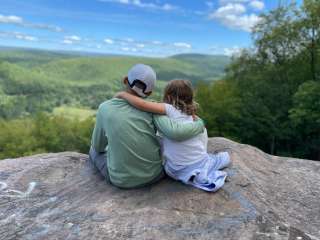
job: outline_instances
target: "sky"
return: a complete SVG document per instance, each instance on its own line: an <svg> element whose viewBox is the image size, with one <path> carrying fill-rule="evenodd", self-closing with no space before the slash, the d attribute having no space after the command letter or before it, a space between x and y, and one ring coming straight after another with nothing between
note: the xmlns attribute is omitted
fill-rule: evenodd
<svg viewBox="0 0 320 240"><path fill-rule="evenodd" d="M259 14L267 12L279 6L278 0L130 0L6 0L0 0L0 46L8 46L60 50L91 52L109 54L136 55L156 57L164 57L181 53L198 53L230 55L237 52L242 48L250 47L252 43L250 34L253 25L259 21Z"/></svg>

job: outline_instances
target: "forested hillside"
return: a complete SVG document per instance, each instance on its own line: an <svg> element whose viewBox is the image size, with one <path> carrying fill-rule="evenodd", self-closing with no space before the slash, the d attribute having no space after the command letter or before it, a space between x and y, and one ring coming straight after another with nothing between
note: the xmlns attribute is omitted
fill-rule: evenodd
<svg viewBox="0 0 320 240"><path fill-rule="evenodd" d="M33 50L9 49L2 48L0 52L0 117L7 119L11 119L24 115L32 114L36 112L43 111L51 112L55 108L63 105L74 106L96 109L99 103L106 99L112 97L114 93L122 88L122 84L121 80L131 66L137 63L143 63L151 65L155 70L159 79L156 91L153 97L159 100L161 91L165 83L164 82L174 78L185 78L190 80L195 83L199 81L210 81L218 78L223 74L229 58L221 56L211 56L201 55L205 61L200 62L194 61L190 61L190 55L167 58L150 58L118 56L82 55L74 55L74 53L64 53ZM215 66L210 70L207 66Z"/></svg>
<svg viewBox="0 0 320 240"><path fill-rule="evenodd" d="M224 76L225 68L225 66L229 64L230 62L230 57L228 57L224 55L215 56L199 54L180 54L172 57L174 59L181 60L185 62L189 63L195 66L199 75L200 71L201 73L202 81L209 81L213 79L219 79ZM196 77L195 79L199 79L199 76L198 78Z"/></svg>
<svg viewBox="0 0 320 240"><path fill-rule="evenodd" d="M8 157L15 157L44 152L55 152L69 150L87 152L90 144L90 138L94 122L95 111L100 103L112 97L115 93L123 88L121 81L131 66L137 63L143 63L151 65L157 73L158 80L156 90L152 98L160 100L165 82L174 78L188 78L196 85L200 81L211 81L223 76L225 67L230 61L229 57L219 56L195 55L181 55L168 58L156 58L117 56L106 56L83 53L65 52L55 52L25 49L0 48L0 159ZM197 59L203 59L199 63Z"/></svg>
<svg viewBox="0 0 320 240"><path fill-rule="evenodd" d="M254 29L252 36L254 43L253 49L248 49L242 52L240 56L234 59L227 69L226 75L222 80L208 86L203 84L198 90L198 100L202 108L201 114L206 121L210 136L223 136L235 139L242 142L257 146L267 152L273 154L320 160L320 13L320 1L314 0L305 0L301 8L294 5L281 7L261 16L262 20Z"/></svg>

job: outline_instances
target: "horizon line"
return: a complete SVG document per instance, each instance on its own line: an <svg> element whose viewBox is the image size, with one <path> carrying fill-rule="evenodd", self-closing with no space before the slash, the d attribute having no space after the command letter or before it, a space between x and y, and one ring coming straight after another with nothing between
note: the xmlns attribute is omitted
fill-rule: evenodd
<svg viewBox="0 0 320 240"><path fill-rule="evenodd" d="M159 56L139 55L129 54L111 53L107 53L84 50L72 50L54 49L39 47L26 47L22 46L4 45L0 45L0 51L5 48L12 49L16 49L38 51L45 51L59 53L66 53L72 55L77 55L107 56L117 56L136 57L157 58L170 58L175 56L184 55L194 55L213 56L217 56L230 58L233 56L229 56L224 54L212 54L197 52L181 53L165 56Z"/></svg>

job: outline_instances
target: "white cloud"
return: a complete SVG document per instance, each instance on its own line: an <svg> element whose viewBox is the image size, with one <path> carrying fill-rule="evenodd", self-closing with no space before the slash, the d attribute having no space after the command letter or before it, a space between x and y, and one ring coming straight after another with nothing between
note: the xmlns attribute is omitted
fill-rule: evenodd
<svg viewBox="0 0 320 240"><path fill-rule="evenodd" d="M232 3L246 3L251 1L249 0L221 0L218 2L222 5Z"/></svg>
<svg viewBox="0 0 320 240"><path fill-rule="evenodd" d="M33 28L46 30L54 32L63 32L64 30L60 27L54 25L40 24L26 23L24 23L20 26Z"/></svg>
<svg viewBox="0 0 320 240"><path fill-rule="evenodd" d="M176 9L177 7L174 6L170 4L164 4L162 7L162 9L168 11Z"/></svg>
<svg viewBox="0 0 320 240"><path fill-rule="evenodd" d="M73 44L73 41L66 39L62 41L62 43L70 45Z"/></svg>
<svg viewBox="0 0 320 240"><path fill-rule="evenodd" d="M12 15L8 16L5 16L0 14L0 23L6 23L17 24L21 24L23 23L23 19L20 17Z"/></svg>
<svg viewBox="0 0 320 240"><path fill-rule="evenodd" d="M38 38L33 36L28 35L21 33L15 33L15 38L20 40L31 41L38 41Z"/></svg>
<svg viewBox="0 0 320 240"><path fill-rule="evenodd" d="M241 51L241 48L237 46L235 46L228 48L224 48L223 51L224 51L224 55L228 56L239 55Z"/></svg>
<svg viewBox="0 0 320 240"><path fill-rule="evenodd" d="M72 35L68 36L65 36L63 41L61 42L64 44L70 45L73 44L78 43L82 40L81 37L80 37L76 35Z"/></svg>
<svg viewBox="0 0 320 240"><path fill-rule="evenodd" d="M107 39L104 39L104 42L108 44L112 44L115 42L111 39L109 38L105 38Z"/></svg>
<svg viewBox="0 0 320 240"><path fill-rule="evenodd" d="M126 38L125 40L126 42L130 42L130 43L134 42L134 39L130 38Z"/></svg>
<svg viewBox="0 0 320 240"><path fill-rule="evenodd" d="M134 39L129 36L125 38L118 38L111 36L108 37L99 42L92 40L94 44L93 48L98 50L97 44L101 45L101 50L106 48L106 42L110 45L107 47L108 51L111 51L133 55L164 56L180 53L186 52L190 52L193 48L191 44L186 42L181 41L173 42L164 42L157 40L146 40Z"/></svg>
<svg viewBox="0 0 320 240"><path fill-rule="evenodd" d="M93 44L95 49L97 44L99 44L104 49L108 44L108 49L115 49L123 51L137 52L146 51L146 49L153 48L158 48L173 47L173 43L164 43L158 40L137 40L130 37L122 38L117 38L112 36L108 36L101 41L97 41L94 39L81 38L83 42L89 42ZM74 39L67 38L70 40L74 43L75 43Z"/></svg>
<svg viewBox="0 0 320 240"><path fill-rule="evenodd" d="M18 16L11 15L7 16L1 15L0 13L0 24L12 24L23 27L33 28L38 29L42 29L57 32L62 32L63 30L62 28L54 25L43 24L35 23L31 23L24 21L24 19Z"/></svg>
<svg viewBox="0 0 320 240"><path fill-rule="evenodd" d="M230 16L226 20L230 26L231 27L235 28L239 28L245 31L250 32L251 32L253 27L261 20L260 17L255 14L252 14L248 15L243 15L238 17Z"/></svg>
<svg viewBox="0 0 320 240"><path fill-rule="evenodd" d="M0 37L8 38L12 38L25 41L31 41L33 42L38 41L40 40L36 37L22 33L18 32L0 32Z"/></svg>
<svg viewBox="0 0 320 240"><path fill-rule="evenodd" d="M230 28L243 30L249 32L251 31L253 26L260 20L260 17L255 14L245 14L246 12L246 8L244 5L237 3L228 3L228 4L219 8L215 11L209 15L209 19L213 19L217 20L224 25Z"/></svg>
<svg viewBox="0 0 320 240"><path fill-rule="evenodd" d="M250 2L249 5L251 7L254 9L258 10L262 10L264 7L264 3L261 1L253 0L255 1Z"/></svg>
<svg viewBox="0 0 320 240"><path fill-rule="evenodd" d="M26 35L16 35L16 38L21 40L32 41L37 41L39 40L35 37Z"/></svg>
<svg viewBox="0 0 320 240"><path fill-rule="evenodd" d="M81 37L74 35L70 36L65 36L65 40L76 41L80 41L81 39Z"/></svg>
<svg viewBox="0 0 320 240"><path fill-rule="evenodd" d="M182 42L177 42L172 44L176 47L182 48L186 48L191 49L192 48L191 44L186 43Z"/></svg>
<svg viewBox="0 0 320 240"><path fill-rule="evenodd" d="M217 9L214 13L210 15L210 17L215 18L222 18L228 15L238 15L242 14L246 12L246 8L241 4L236 4L230 3Z"/></svg>
<svg viewBox="0 0 320 240"><path fill-rule="evenodd" d="M122 46L121 50L127 52L137 52L138 51L137 48L123 47Z"/></svg>
<svg viewBox="0 0 320 240"><path fill-rule="evenodd" d="M140 0L99 0L97 1L104 2L108 2L122 4L126 5L130 5L141 8L149 9L162 10L166 11L170 11L178 9L178 7L167 3L163 4L147 3Z"/></svg>

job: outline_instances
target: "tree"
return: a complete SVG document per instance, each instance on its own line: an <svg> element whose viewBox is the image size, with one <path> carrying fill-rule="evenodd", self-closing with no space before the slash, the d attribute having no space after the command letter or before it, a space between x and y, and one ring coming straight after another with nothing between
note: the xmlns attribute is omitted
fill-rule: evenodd
<svg viewBox="0 0 320 240"><path fill-rule="evenodd" d="M308 56L310 64L310 69L313 82L314 81L319 80L319 69L317 68L318 62L318 51L320 44L320 0L304 0L303 5L301 10L298 14L299 20L295 22L295 25L300 38L300 46L304 48Z"/></svg>
<svg viewBox="0 0 320 240"><path fill-rule="evenodd" d="M239 110L241 105L240 100L237 96L235 90L234 86L229 82L220 80L221 81L214 82L212 85L200 84L197 89L196 98L200 106L199 115L204 119L207 126L209 136L223 136L239 140L236 138L237 120L239 117Z"/></svg>
<svg viewBox="0 0 320 240"><path fill-rule="evenodd" d="M202 113L208 121L209 133L229 136L238 139L242 142L254 145L272 154L303 156L307 155L316 158L313 150L298 147L301 142L310 139L310 146L316 146L318 139L315 132L302 128L303 125L298 125L299 121L307 121L307 117L297 114L306 108L298 108L299 102L304 103L301 91L305 92L306 86L299 88L300 85L311 79L316 80L318 75L317 62L319 43L319 35L320 1L312 0L306 0L300 8L293 4L282 6L266 14L260 16L261 20L255 27L252 35L254 42L254 48L242 51L239 57L235 57L227 69L226 76L222 82L233 89L231 95L223 88L216 84L211 88L202 87L200 92L204 95L201 100L206 107L205 109L208 113ZM231 117L224 118L216 115L228 116L228 107L233 103L225 104L211 96L217 96L222 99L227 98L236 99L240 105L236 109L236 114ZM319 109L314 109L313 115L320 111ZM318 128L310 123L314 130ZM315 95L310 89L309 93ZM292 110L291 116L288 113Z"/></svg>
<svg viewBox="0 0 320 240"><path fill-rule="evenodd" d="M294 104L291 110L289 111L293 126L296 130L296 137L297 141L296 146L297 155L298 154L307 158L320 160L320 83L313 81L308 81L301 85L296 93L293 98L294 100Z"/></svg>

